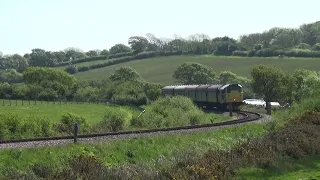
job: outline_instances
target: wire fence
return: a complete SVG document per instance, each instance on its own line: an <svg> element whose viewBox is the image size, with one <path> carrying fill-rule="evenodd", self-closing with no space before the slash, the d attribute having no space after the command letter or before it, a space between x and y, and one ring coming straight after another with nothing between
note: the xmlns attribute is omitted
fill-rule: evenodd
<svg viewBox="0 0 320 180"><path fill-rule="evenodd" d="M65 100L51 101L39 100L21 99L13 99L15 100L9 99L2 99L0 100L1 106L27 106L38 105L53 104L57 105L70 104L96 104L115 105L125 105L138 107L139 106L125 101L121 101L114 99L104 99L96 100L80 101L76 101L72 100L72 101Z"/></svg>

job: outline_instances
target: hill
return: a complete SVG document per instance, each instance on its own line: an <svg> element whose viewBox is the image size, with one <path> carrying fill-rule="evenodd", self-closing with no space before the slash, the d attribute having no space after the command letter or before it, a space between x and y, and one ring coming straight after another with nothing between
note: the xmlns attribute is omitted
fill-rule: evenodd
<svg viewBox="0 0 320 180"><path fill-rule="evenodd" d="M232 71L238 75L243 76L250 78L250 72L251 66L258 64L271 64L281 68L285 71L292 72L299 68L309 69L312 70L319 71L320 63L320 58L288 58L280 59L277 57L270 57L266 58L256 57L246 57L224 56L220 56L204 55L194 56L191 55L187 56L170 56L149 58L140 60L136 60L119 64L109 66L102 68L87 71L83 72L79 72L73 75L79 80L91 80L106 79L110 75L118 68L122 66L129 66L133 68L145 79L150 82L168 84L174 83L173 73L176 67L183 63L188 61L193 62L198 62L202 64L207 65L213 68L216 73L220 73L222 71ZM83 64L77 64L78 67Z"/></svg>

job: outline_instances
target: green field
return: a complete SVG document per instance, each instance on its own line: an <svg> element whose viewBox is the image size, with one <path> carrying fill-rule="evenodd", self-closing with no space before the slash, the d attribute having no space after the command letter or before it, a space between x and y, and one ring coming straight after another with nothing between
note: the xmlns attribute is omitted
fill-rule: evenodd
<svg viewBox="0 0 320 180"><path fill-rule="evenodd" d="M203 55L199 56L176 56L160 57L138 60L105 67L105 68L96 69L84 72L75 73L75 77L79 80L89 80L106 79L110 75L118 68L122 66L129 66L133 68L146 80L150 82L169 84L174 83L174 79L172 78L173 72L179 65L183 63L188 61L193 62L198 62L209 66L213 68L216 73L220 73L222 71L232 71L238 75L243 76L250 78L250 74L251 66L258 64L272 64L283 69L288 72L293 72L298 68L302 68L319 71L320 69L320 58L288 58L280 59L276 57L269 58L245 57L220 57L208 55ZM76 65L81 67L83 63L81 63Z"/></svg>
<svg viewBox="0 0 320 180"><path fill-rule="evenodd" d="M63 114L68 112L73 113L77 115L83 116L90 124L95 124L103 120L104 112L107 109L116 109L117 106L110 106L103 104L81 103L77 104L77 103L63 102L59 103L60 102L44 102L36 101L36 105L34 101L30 101L30 106L28 101L24 101L22 106L22 101L20 100L17 101L17 106L15 100L11 101L11 107L8 100L4 100L4 107L3 104L3 100L0 100L0 113L5 112L17 113L21 116L25 116L34 115L44 116L56 122L59 122ZM129 107L123 106L120 108L122 108L134 115L138 115L140 112Z"/></svg>
<svg viewBox="0 0 320 180"><path fill-rule="evenodd" d="M110 59L104 59L106 60L102 60L92 61L86 62L74 64L75 65L78 67L83 66L91 66L91 65L103 63L108 61ZM68 65L64 66L56 67L59 69L63 69L63 71L66 67L70 66ZM111 58L110 60L112 60Z"/></svg>

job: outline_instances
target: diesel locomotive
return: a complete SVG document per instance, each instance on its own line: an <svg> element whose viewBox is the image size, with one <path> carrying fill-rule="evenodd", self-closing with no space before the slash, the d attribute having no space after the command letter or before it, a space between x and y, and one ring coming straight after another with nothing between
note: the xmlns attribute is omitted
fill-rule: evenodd
<svg viewBox="0 0 320 180"><path fill-rule="evenodd" d="M162 95L165 96L169 95L172 96L179 96L177 95L189 97L193 102L199 106L206 106L206 108L212 108L214 107L220 110L230 110L235 111L239 110L240 105L243 105L243 92L241 84L227 84L223 85L217 84L204 84L200 85L182 85L166 86L162 88Z"/></svg>

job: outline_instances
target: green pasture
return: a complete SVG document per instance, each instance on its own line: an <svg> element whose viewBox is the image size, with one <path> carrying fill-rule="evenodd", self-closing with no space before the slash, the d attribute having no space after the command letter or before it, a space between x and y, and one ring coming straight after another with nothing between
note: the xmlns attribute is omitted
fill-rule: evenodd
<svg viewBox="0 0 320 180"><path fill-rule="evenodd" d="M75 65L78 67L83 66L91 66L91 65L103 63L109 60L110 59L106 59L102 60L92 61L80 63L74 64ZM65 68L69 66L70 65L65 65L67 66L62 66L56 67L59 69L63 69L64 71Z"/></svg>
<svg viewBox="0 0 320 180"><path fill-rule="evenodd" d="M77 115L82 116L89 122L87 123L93 124L97 123L103 120L104 113L106 109L116 109L120 106L108 105L102 103L96 104L98 103L87 103L89 102L82 103L72 102L74 103L68 102L57 102L35 101L31 101L11 100L9 103L9 100L0 100L0 113L4 112L8 112L17 113L21 116L27 116L31 115L44 116L56 122L59 122L63 114L68 112L73 113ZM124 110L128 111L132 114L137 116L139 113L139 111L127 106L121 106ZM11 106L10 104L11 101Z"/></svg>
<svg viewBox="0 0 320 180"><path fill-rule="evenodd" d="M97 69L76 73L75 76L78 80L89 80L106 79L110 75L118 68L122 66L129 66L133 68L146 80L150 82L161 83L166 84L170 84L174 83L174 79L172 77L174 70L180 65L185 62L198 62L212 67L217 74L223 71L232 71L238 75L243 76L250 78L250 73L252 65L263 64L271 64L281 68L285 71L292 72L299 68L302 68L319 71L320 69L320 58L288 58L280 59L276 57L265 58L255 57L240 57L220 56L202 55L200 56L176 56L158 57L132 61ZM76 65L81 67L83 63L81 63Z"/></svg>

